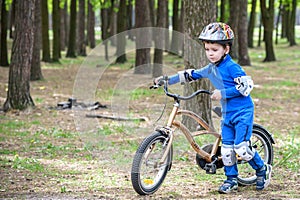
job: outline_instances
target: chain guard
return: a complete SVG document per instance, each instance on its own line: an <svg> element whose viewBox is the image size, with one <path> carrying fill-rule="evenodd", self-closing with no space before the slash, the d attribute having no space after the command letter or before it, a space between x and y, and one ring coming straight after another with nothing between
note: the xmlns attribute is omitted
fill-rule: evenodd
<svg viewBox="0 0 300 200"><path fill-rule="evenodd" d="M208 165L208 162L198 154L196 154L196 162L199 167L204 170L206 170L205 167L207 163ZM206 144L208 145L204 145L201 149L208 153L211 153L213 146L213 144ZM218 169L223 167L224 165L222 161L223 160L217 160L215 163L215 164L217 168ZM217 156L217 157L221 155L221 147L219 146L215 156Z"/></svg>

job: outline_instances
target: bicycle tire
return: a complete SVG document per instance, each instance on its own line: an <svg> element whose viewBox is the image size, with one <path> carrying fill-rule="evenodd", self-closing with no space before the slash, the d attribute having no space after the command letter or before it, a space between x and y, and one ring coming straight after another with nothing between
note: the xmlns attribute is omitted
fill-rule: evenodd
<svg viewBox="0 0 300 200"><path fill-rule="evenodd" d="M274 155L272 143L269 135L266 131L266 130L259 126L254 125L253 128L251 140L251 144L252 148L256 149L261 157L264 161L266 163L272 165ZM256 178L255 172L249 164L245 161L240 161L239 163L238 161L239 175L237 179L239 184L239 185L246 186L255 184L256 182L257 176ZM244 168L245 173L243 175L243 166L245 169Z"/></svg>
<svg viewBox="0 0 300 200"><path fill-rule="evenodd" d="M172 145L168 153L165 161L161 164L158 163L164 153L165 149L167 145L168 137L167 135L157 131L156 131L150 135L143 140L136 152L133 160L131 172L131 179L132 185L134 189L138 194L143 195L147 195L152 194L157 191L162 184L167 174L171 167L173 150L172 149Z"/></svg>

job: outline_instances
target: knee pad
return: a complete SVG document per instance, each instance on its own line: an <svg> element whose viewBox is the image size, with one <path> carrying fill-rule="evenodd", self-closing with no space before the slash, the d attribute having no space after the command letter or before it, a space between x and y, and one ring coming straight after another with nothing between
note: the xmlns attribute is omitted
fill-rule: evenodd
<svg viewBox="0 0 300 200"><path fill-rule="evenodd" d="M249 142L245 141L237 145L234 145L234 149L235 151L243 160L248 161L252 159L254 157L255 151L255 150L251 148L250 149Z"/></svg>
<svg viewBox="0 0 300 200"><path fill-rule="evenodd" d="M221 152L223 164L226 166L231 166L235 164L236 162L236 153L234 151L234 146L232 145L224 145L224 143L221 147Z"/></svg>

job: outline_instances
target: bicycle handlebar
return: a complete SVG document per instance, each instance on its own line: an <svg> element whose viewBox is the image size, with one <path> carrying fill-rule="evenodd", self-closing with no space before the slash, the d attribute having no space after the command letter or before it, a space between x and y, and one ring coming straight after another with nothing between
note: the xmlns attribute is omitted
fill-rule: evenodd
<svg viewBox="0 0 300 200"><path fill-rule="evenodd" d="M168 91L168 88L167 77L162 78L165 80L160 80L159 83L156 84L150 87L150 89L156 89L162 86L163 84L164 86L164 91L167 96L172 97L177 100L187 100L191 99L199 94L203 93L211 95L213 93L208 90L203 90L201 89L194 92L191 95L187 96L180 96L179 94L171 93Z"/></svg>

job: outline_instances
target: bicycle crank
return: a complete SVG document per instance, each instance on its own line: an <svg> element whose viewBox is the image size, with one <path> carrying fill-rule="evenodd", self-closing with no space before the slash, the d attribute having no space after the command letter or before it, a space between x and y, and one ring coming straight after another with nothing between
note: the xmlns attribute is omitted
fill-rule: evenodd
<svg viewBox="0 0 300 200"><path fill-rule="evenodd" d="M214 157L214 158L213 162L209 163L206 163L204 169L205 171L206 169L206 173L209 174L215 174L217 169L217 167L215 163L216 163L218 159L216 158L218 157Z"/></svg>
<svg viewBox="0 0 300 200"><path fill-rule="evenodd" d="M208 162L202 157L198 154L196 154L196 162L198 166L202 169L206 171L206 173L211 174L215 174L217 169L222 168L224 166L222 160L218 160L217 157L221 155L220 147L219 147L215 156L215 158L213 162ZM203 150L208 153L211 153L213 145L214 144L207 144L202 147Z"/></svg>

